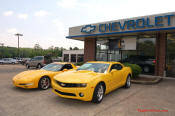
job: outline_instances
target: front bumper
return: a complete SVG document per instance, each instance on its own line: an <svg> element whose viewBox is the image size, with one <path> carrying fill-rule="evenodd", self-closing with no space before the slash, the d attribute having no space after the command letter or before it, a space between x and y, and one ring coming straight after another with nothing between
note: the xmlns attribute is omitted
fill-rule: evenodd
<svg viewBox="0 0 175 116"><path fill-rule="evenodd" d="M22 88L27 88L25 89L29 88L27 89L33 88L37 88L39 86L35 86L37 85L32 81L28 82L17 80L13 80L13 84L14 86Z"/></svg>
<svg viewBox="0 0 175 116"><path fill-rule="evenodd" d="M52 89L53 87L52 91L59 96L65 98L77 99L85 101L91 101L92 99L93 94L94 90L94 87L91 86L87 84L87 86L85 87L62 87L59 85L54 81L52 81ZM84 95L80 97L80 93Z"/></svg>

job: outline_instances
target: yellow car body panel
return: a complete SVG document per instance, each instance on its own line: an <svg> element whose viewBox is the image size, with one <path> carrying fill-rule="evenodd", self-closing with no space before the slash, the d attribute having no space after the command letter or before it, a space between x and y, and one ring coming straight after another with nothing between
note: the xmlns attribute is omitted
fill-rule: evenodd
<svg viewBox="0 0 175 116"><path fill-rule="evenodd" d="M125 85L128 75L131 75L132 73L131 69L128 67L126 67L122 64L118 62L104 62L95 61L87 63L97 63L110 64L106 73L99 73L91 71L85 70L80 70L78 71L74 70L62 73L58 75L54 76L54 80L52 82L52 91L56 94L61 97L68 98L77 99L85 101L91 101L92 99L95 87L101 82L103 82L104 83L106 88L105 93L106 94L120 87ZM58 84L58 82L72 84L87 84L87 86L85 87L63 87ZM114 73L109 71L111 70L110 69L113 64L120 64L123 66L122 70L118 70ZM80 97L79 93L83 93L85 95L82 97Z"/></svg>
<svg viewBox="0 0 175 116"><path fill-rule="evenodd" d="M38 88L38 84L40 79L44 76L48 76L50 79L52 83L53 79L54 76L63 72L66 72L64 71L57 71L53 72L55 71L39 70L28 70L30 71L25 71L20 73L13 77L12 81L13 81L14 86L22 88ZM73 69L76 69L76 66L70 63L68 63L72 65ZM68 64L66 63L62 63L56 62L54 63L63 64Z"/></svg>

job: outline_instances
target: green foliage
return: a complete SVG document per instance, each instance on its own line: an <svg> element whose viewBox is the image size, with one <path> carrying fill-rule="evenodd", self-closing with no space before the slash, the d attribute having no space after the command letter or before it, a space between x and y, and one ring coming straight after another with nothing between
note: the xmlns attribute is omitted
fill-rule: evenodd
<svg viewBox="0 0 175 116"><path fill-rule="evenodd" d="M79 62L74 65L79 66L80 66L84 64L84 62Z"/></svg>
<svg viewBox="0 0 175 116"><path fill-rule="evenodd" d="M124 63L124 65L131 68L132 72L132 77L134 78L138 77L138 75L142 72L142 68L138 65L136 64Z"/></svg>
<svg viewBox="0 0 175 116"><path fill-rule="evenodd" d="M47 49L43 49L38 45L39 46L35 45L34 48L21 48L19 49L20 53L20 57L25 58L25 57L29 57L31 58L35 56L40 56L51 55L53 57L61 57L62 55L62 51L66 49L61 47L60 48L58 47L54 47L52 46ZM0 58L8 58L12 57L10 58L18 57L18 48L13 47L9 47L3 46L5 47L0 47Z"/></svg>

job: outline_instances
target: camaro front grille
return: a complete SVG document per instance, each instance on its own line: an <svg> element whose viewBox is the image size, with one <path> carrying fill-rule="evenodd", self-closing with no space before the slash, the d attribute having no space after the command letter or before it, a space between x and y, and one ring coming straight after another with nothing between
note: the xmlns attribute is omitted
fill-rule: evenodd
<svg viewBox="0 0 175 116"><path fill-rule="evenodd" d="M78 84L68 83L63 83L56 80L55 80L58 85L62 87L79 87L79 85Z"/></svg>
<svg viewBox="0 0 175 116"><path fill-rule="evenodd" d="M76 96L76 95L72 93L68 93L62 92L60 91L55 89L56 92L62 95L72 96Z"/></svg>

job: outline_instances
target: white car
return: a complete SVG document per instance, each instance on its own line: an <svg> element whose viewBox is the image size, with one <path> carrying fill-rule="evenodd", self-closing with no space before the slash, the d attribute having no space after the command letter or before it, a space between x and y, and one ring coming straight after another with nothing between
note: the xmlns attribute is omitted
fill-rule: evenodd
<svg viewBox="0 0 175 116"><path fill-rule="evenodd" d="M17 64L18 63L17 60L16 60L12 58L2 58L4 59L0 60L0 64Z"/></svg>

